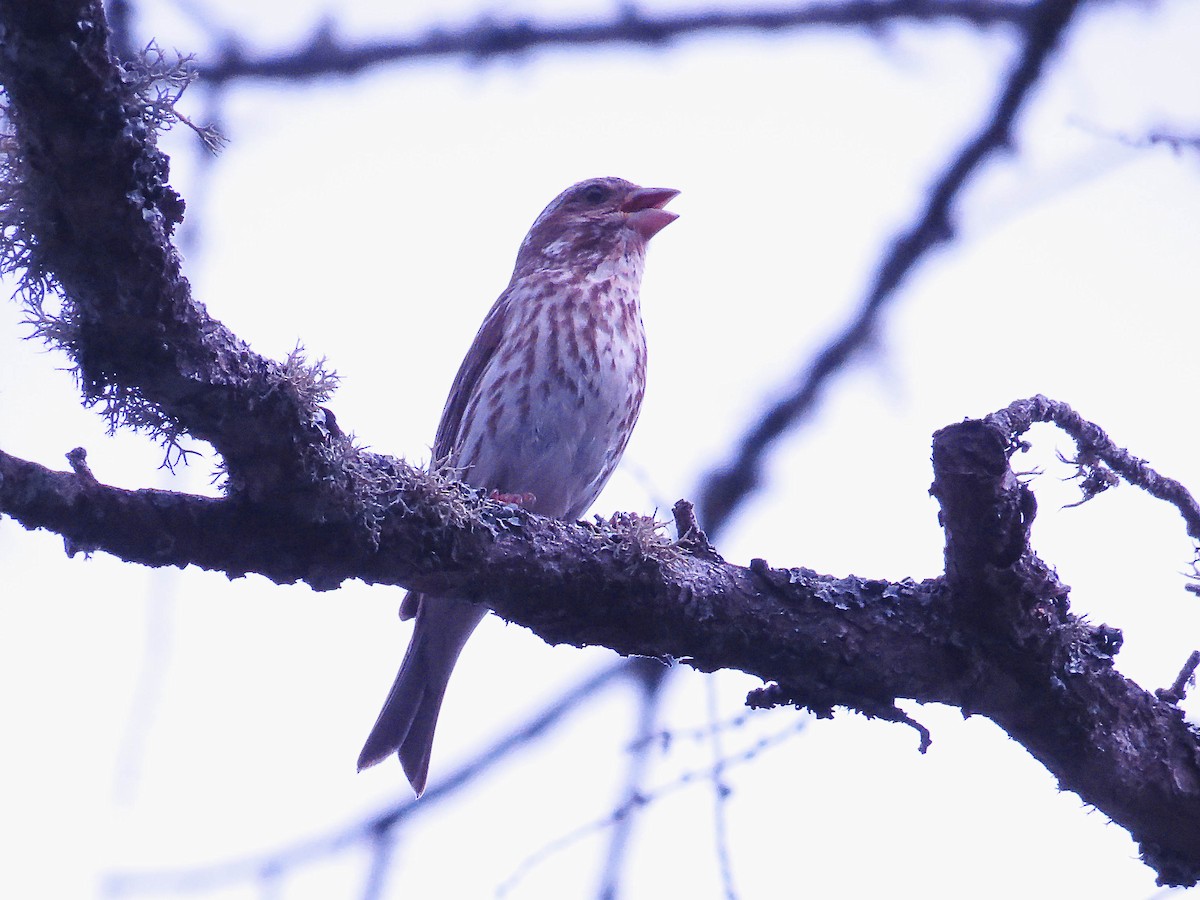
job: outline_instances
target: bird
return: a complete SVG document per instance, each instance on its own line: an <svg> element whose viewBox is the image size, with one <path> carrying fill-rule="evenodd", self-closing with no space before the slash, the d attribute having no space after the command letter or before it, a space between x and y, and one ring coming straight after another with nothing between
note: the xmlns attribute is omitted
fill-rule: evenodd
<svg viewBox="0 0 1200 900"><path fill-rule="evenodd" d="M680 192L669 188L641 187L619 177L582 180L563 191L539 214L520 245L510 281L486 315L454 379L436 433L432 458L446 461L464 482L503 502L514 502L533 513L573 521L586 513L619 462L639 414L645 388L646 346L639 298L647 241L678 217L663 207ZM467 640L488 611L485 605L410 591L401 604L400 619L415 618L413 632L396 679L358 758L359 772L396 754L417 797L425 791L436 724L450 675Z"/></svg>

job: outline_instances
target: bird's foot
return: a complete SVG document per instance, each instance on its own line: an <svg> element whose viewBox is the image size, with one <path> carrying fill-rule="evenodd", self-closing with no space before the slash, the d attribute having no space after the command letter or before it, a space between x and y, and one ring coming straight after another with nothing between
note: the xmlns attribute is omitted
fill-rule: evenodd
<svg viewBox="0 0 1200 900"><path fill-rule="evenodd" d="M493 489L488 496L489 499L504 503L510 504L525 508L531 506L536 500L536 495L530 492L520 493L504 493Z"/></svg>

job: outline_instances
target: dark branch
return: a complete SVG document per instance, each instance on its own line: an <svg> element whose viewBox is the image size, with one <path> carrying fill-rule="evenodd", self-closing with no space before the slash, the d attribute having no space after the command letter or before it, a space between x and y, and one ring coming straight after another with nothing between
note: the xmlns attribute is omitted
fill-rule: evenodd
<svg viewBox="0 0 1200 900"><path fill-rule="evenodd" d="M615 900L623 894L620 888L621 878L632 842L631 837L644 792L644 781L651 764L652 741L667 678L672 669L657 660L635 657L625 661L626 672L639 688L636 706L635 737L628 751L627 772L620 801L613 811L625 811L622 815L613 815L607 851L595 896L600 900Z"/></svg>
<svg viewBox="0 0 1200 900"><path fill-rule="evenodd" d="M1185 152L1200 153L1200 134L1188 134L1176 129L1160 128L1152 130L1140 136L1133 135L1093 126L1085 126L1086 130L1099 136L1114 140L1126 146L1136 148L1145 148L1165 146L1178 156Z"/></svg>
<svg viewBox="0 0 1200 900"><path fill-rule="evenodd" d="M1185 520L1188 534L1195 540L1200 541L1200 505L1179 481L1160 475L1145 462L1114 443L1100 426L1084 419L1066 404L1039 395L1029 399L1015 402L1008 407L989 416L986 420L1016 436L1024 435L1034 422L1053 422L1075 440L1079 455L1074 461L1080 468L1086 500L1113 482L1103 469L1105 465L1130 483L1175 506Z"/></svg>
<svg viewBox="0 0 1200 900"><path fill-rule="evenodd" d="M896 237L882 261L860 310L846 328L829 342L796 378L796 386L782 399L773 404L739 442L733 459L706 477L699 501L701 525L711 530L731 516L758 486L764 458L773 442L812 412L829 380L846 366L849 360L871 342L883 308L894 299L899 286L933 248L953 238L951 210L964 187L990 156L1010 146L1013 123L1040 78L1044 65L1061 38L1080 0L1042 0L1025 8L1024 49L1007 78L988 119L952 159L930 189L926 205L912 225Z"/></svg>
<svg viewBox="0 0 1200 900"><path fill-rule="evenodd" d="M1025 3L973 0L851 0L837 3L813 3L774 9L714 10L656 15L644 13L631 5L622 6L612 17L587 23L556 24L527 20L500 22L486 17L459 29L435 27L416 37L348 44L339 39L327 22L321 25L303 46L261 56L249 56L235 43L227 41L218 57L201 65L203 81L214 84L251 79L302 79L360 73L373 67L432 58L463 58L476 62L519 55L538 48L625 45L655 47L680 38L712 31L749 30L768 32L805 27L878 27L892 22L915 21L957 21L980 27L1008 24L1022 25L1028 18L1029 8Z"/></svg>
<svg viewBox="0 0 1200 900"><path fill-rule="evenodd" d="M349 525L275 525L246 504L148 491L126 492L0 455L0 508L29 526L41 515L71 541L97 549L135 551L138 561L182 560L193 548L211 566L222 551L246 568L276 577L281 570L326 587L352 576L482 602L553 643L608 646L621 653L679 659L700 670L737 669L773 683L755 696L755 705L791 703L827 716L838 705L894 721L905 720L895 704L902 698L945 703L992 718L1046 765L1065 786L1130 830L1165 883L1193 883L1200 870L1200 744L1177 710L1116 673L1111 658L1119 644L1109 627L1093 627L1069 613L1067 589L1028 547L1033 497L1007 464L1017 438L999 415L946 428L934 438L935 492L946 532L946 577L920 583L830 578L802 568L776 569L759 559L746 569L663 540L645 520L630 516L605 525L572 524L543 519L450 486L421 495L419 477L382 522L376 551Z"/></svg>
<svg viewBox="0 0 1200 900"><path fill-rule="evenodd" d="M1196 671L1200 664L1200 651L1193 651L1190 655L1170 688L1166 689L1156 689L1155 694L1159 699L1172 704L1177 704L1185 698L1188 684L1194 684Z"/></svg>

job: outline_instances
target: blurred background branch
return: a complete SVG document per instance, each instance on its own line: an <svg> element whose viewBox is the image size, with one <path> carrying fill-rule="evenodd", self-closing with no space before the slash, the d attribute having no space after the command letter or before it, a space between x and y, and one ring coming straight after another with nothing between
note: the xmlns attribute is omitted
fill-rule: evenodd
<svg viewBox="0 0 1200 900"><path fill-rule="evenodd" d="M1027 3L983 0L852 0L848 2L810 3L784 7L715 8L658 14L641 10L635 4L620 5L611 16L587 22L552 22L540 19L518 17L508 22L488 15L462 26L431 26L412 37L355 41L339 37L334 20L323 21L302 45L265 54L245 52L236 34L216 27L221 50L216 58L201 62L203 80L214 85L257 79L303 80L334 75L354 75L376 67L454 56L476 64L542 49L616 48L638 46L654 51L680 39L709 33L746 32L770 33L801 28L879 28L903 22L959 23L981 28L1002 25L1027 26L1031 9Z"/></svg>

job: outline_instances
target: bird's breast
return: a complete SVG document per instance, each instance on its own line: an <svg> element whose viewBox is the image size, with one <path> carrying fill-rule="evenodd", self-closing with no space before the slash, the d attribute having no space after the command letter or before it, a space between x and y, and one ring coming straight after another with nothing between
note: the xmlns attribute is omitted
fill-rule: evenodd
<svg viewBox="0 0 1200 900"><path fill-rule="evenodd" d="M638 414L644 392L646 351L635 280L611 278L602 280L579 279L538 302L528 304L510 342L505 340L481 379L467 414L458 465L466 467L464 478L475 485L508 493L533 493L537 498L531 509L542 514L564 517L580 516L596 497L621 455ZM475 419L486 423L482 431L467 424Z"/></svg>

